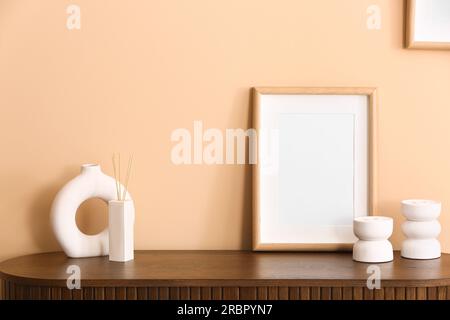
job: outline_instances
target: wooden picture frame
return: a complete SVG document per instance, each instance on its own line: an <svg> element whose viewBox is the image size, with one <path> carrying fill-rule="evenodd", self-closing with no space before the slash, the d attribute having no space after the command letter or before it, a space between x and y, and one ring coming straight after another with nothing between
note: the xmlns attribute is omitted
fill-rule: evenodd
<svg viewBox="0 0 450 320"><path fill-rule="evenodd" d="M376 210L377 197L376 168L377 149L376 136L376 129L377 125L376 116L376 88L349 87L345 88L337 87L331 87L327 88L319 87L258 87L253 89L253 125L258 133L258 155L257 163L253 168L253 250L260 251L332 251L351 250L355 240L343 242L307 242L303 243L299 242L279 242L265 241L262 237L262 229L261 224L263 221L262 216L262 187L263 179L261 175L261 162L260 157L262 150L261 130L263 129L261 125L262 113L262 99L267 95L272 96L281 95L285 96L296 95L319 97L326 96L337 99L340 96L361 96L366 99L367 111L366 115L367 119L367 149L367 186L367 215L372 215Z"/></svg>
<svg viewBox="0 0 450 320"><path fill-rule="evenodd" d="M416 20L425 20L428 13L422 11L420 6L424 5L418 2L424 0L406 0L406 21L405 44L406 48L411 49L450 50L450 29L445 39L436 39L440 36L432 36L432 31L428 31L428 36L426 36L427 32L423 29L427 27L422 24L416 25L421 22ZM426 4L431 7L432 2L437 0L427 0ZM435 25L434 28L441 29L439 25ZM450 11L448 11L448 18L450 22ZM434 21L431 16L427 21ZM427 41L426 37L430 37ZM418 10L421 10L419 13Z"/></svg>

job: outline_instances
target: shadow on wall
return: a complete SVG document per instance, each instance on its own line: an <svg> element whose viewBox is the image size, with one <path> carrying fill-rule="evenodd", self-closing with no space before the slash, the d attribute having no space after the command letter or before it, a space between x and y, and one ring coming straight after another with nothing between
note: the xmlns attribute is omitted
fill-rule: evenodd
<svg viewBox="0 0 450 320"><path fill-rule="evenodd" d="M50 222L50 211L52 203L57 193L67 181L68 181L77 175L76 171L72 168L70 169L66 169L58 180L37 192L29 208L29 231L34 242L40 251L59 251L61 249L54 235Z"/></svg>
<svg viewBox="0 0 450 320"><path fill-rule="evenodd" d="M389 238L395 250L400 250L402 242L405 238L401 230L401 226L405 219L399 214L400 210L400 203L397 201L384 201L378 203L377 210L374 215L381 215L385 216L392 217L394 221L394 230L393 235Z"/></svg>
<svg viewBox="0 0 450 320"><path fill-rule="evenodd" d="M229 166L224 166L217 168L219 173L216 181L216 188L223 188L222 179L229 180L225 183L230 189L221 193L222 197L226 194L225 198L214 199L209 196L211 221L202 221L206 228L212 224L217 223L215 213L218 202L224 206L224 211L230 210L237 211L226 215L225 224L223 230L213 242L220 245L212 249L228 249L220 247L224 240L219 237L230 237L229 230L237 230L232 234L238 238L233 246L249 251L252 247L252 174L253 166L249 164L242 165L237 164ZM60 177L50 184L36 192L34 197L28 209L28 229L34 244L40 252L57 251L61 250L52 230L50 220L50 212L52 203L58 191L69 181L79 174L78 168L74 166L64 168ZM77 212L77 224L81 231L87 234L95 234L102 231L107 225L107 207L104 202L97 199L91 199L82 204ZM252 128L252 111L253 107L252 92L245 88L236 95L236 99L233 103L235 112L230 120L230 124L236 124L236 119L243 119L240 125L243 129ZM211 242L211 234L206 231L205 238L201 241ZM240 175L227 175L230 170L239 170ZM248 151L246 147L246 158L248 163ZM235 177L230 182L229 177Z"/></svg>
<svg viewBox="0 0 450 320"><path fill-rule="evenodd" d="M239 249L244 250L250 250L252 247L252 165L248 164L238 164L211 165L211 169L215 176L214 183L209 189L214 192L211 192L204 198L207 199L207 208L208 216L202 221L203 235L198 239L204 243L208 243L208 249L213 250L235 250ZM243 89L236 94L235 98L232 102L234 113L230 115L229 121L226 128L233 129L241 128L244 129L251 128L252 122L252 103L251 92L249 93L247 88ZM211 233L210 226L220 226L214 234ZM245 155L248 161L248 148L246 148ZM218 209L222 214L217 214ZM230 237L234 238L230 241Z"/></svg>
<svg viewBox="0 0 450 320"><path fill-rule="evenodd" d="M253 183L252 176L253 165L247 164L245 166L244 177L244 194L242 206L242 224L241 237L242 241L241 245L243 249L252 249L253 227L252 223L253 201ZM252 120L253 118L253 91L250 89L248 101L247 118L247 128L253 128L254 125ZM246 158L249 159L249 149L248 147L246 153Z"/></svg>

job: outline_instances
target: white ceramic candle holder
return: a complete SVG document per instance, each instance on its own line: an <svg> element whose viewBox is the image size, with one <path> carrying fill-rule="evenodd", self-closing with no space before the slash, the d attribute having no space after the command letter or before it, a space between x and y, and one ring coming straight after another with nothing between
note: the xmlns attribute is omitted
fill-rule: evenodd
<svg viewBox="0 0 450 320"><path fill-rule="evenodd" d="M135 215L133 201L129 200L120 201L116 200L111 200L109 203L109 260L121 262L129 261L134 259L134 225Z"/></svg>
<svg viewBox="0 0 450 320"><path fill-rule="evenodd" d="M358 262L377 263L392 261L393 259L393 248L388 239L392 234L393 230L393 219L388 217L376 216L367 216L365 217L358 217L354 219L353 227L354 233L359 239L353 246L353 259Z"/></svg>
<svg viewBox="0 0 450 320"><path fill-rule="evenodd" d="M441 210L441 203L436 201L428 200L405 200L401 202L402 212L407 220L402 225L402 230L407 239L403 241L402 245L401 254L402 257L412 259L433 259L441 257L441 249L440 242L436 239L441 231L441 226L437 219L439 217Z"/></svg>

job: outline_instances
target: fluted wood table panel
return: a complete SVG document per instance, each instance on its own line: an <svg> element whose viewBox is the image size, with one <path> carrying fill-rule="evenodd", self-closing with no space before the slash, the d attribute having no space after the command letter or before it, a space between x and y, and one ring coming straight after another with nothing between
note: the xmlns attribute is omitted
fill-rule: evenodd
<svg viewBox="0 0 450 320"><path fill-rule="evenodd" d="M396 299L403 300L450 299L450 256L445 254L439 259L422 261L403 259L396 253L394 262L379 264L381 274L381 289L369 290L366 285L368 264L353 262L350 253L298 253L231 251L136 251L135 260L126 263L110 262L107 257L79 259L69 259L62 253L49 253L23 256L0 263L1 290L3 299L106 300L164 300L171 299L194 300L278 300L391 300ZM67 289L67 268L72 265L79 266L81 273L81 289Z"/></svg>

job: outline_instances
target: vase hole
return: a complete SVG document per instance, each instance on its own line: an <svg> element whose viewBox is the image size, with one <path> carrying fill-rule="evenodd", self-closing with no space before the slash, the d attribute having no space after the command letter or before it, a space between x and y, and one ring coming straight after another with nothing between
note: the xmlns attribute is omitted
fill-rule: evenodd
<svg viewBox="0 0 450 320"><path fill-rule="evenodd" d="M101 199L97 198L93 198L85 201L80 205L77 211L76 216L76 223L80 231L87 235L94 235L99 233L103 231L108 225L108 206L106 202Z"/></svg>

